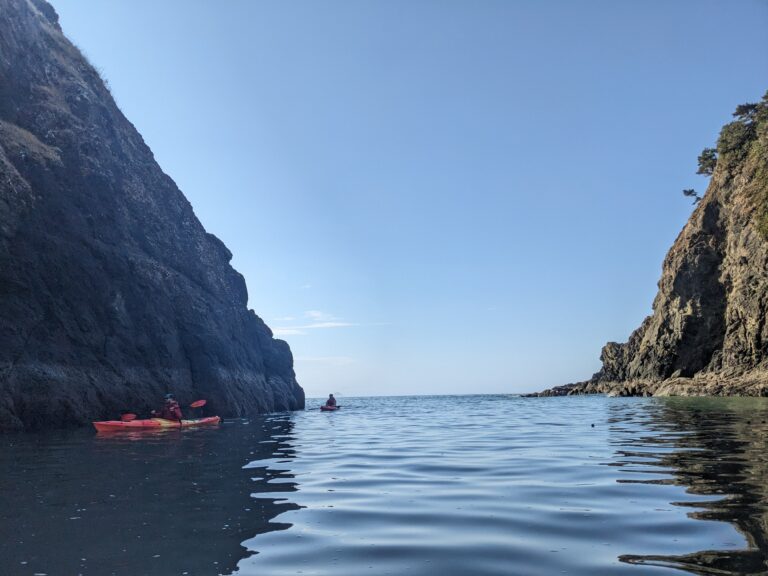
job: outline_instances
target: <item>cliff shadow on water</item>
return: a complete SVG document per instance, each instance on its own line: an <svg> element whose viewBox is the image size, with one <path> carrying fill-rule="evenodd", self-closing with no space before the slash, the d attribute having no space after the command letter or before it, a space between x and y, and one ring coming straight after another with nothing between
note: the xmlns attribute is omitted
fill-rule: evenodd
<svg viewBox="0 0 768 576"><path fill-rule="evenodd" d="M290 474L279 467L250 467L250 462L275 458L290 462L294 455L292 436L293 424L286 416L258 416L249 422L235 420L213 429L93 435L91 431L62 431L4 435L0 459L0 494L14 506L0 507L0 574L140 574L148 576L166 576L170 574L212 575L232 573L239 561L253 554L241 544L258 534L285 529L291 525L274 521L276 516L299 506L274 495L297 490Z"/></svg>
<svg viewBox="0 0 768 576"><path fill-rule="evenodd" d="M684 487L688 493L703 496L712 496L711 500L692 502L673 502L676 506L696 507L688 516L703 521L730 522L747 541L747 549L708 550L682 555L622 555L619 560L633 564L671 566L702 576L758 576L768 573L768 431L768 400L755 400L743 398L667 398L659 400L661 406L650 412L656 435L637 439L638 444L672 444L672 450L656 450L652 461L647 460L649 453L626 450L624 440L619 440L624 466L635 467L629 477L619 482L672 484ZM672 476L664 479L642 479L643 473L657 474L660 469ZM621 411L617 410L612 422L614 428L621 426Z"/></svg>

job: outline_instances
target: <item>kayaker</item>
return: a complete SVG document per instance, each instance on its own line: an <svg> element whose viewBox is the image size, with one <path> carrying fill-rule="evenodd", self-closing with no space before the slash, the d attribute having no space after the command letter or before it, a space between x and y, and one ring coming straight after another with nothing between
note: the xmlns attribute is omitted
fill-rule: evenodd
<svg viewBox="0 0 768 576"><path fill-rule="evenodd" d="M333 395L334 394L330 394L328 400L327 400L325 405L328 407L336 407L337 403L336 404L336 400Z"/></svg>
<svg viewBox="0 0 768 576"><path fill-rule="evenodd" d="M159 412L155 411L151 411L153 416L169 420L180 422L183 417L181 409L173 394L166 394L164 404L162 408Z"/></svg>

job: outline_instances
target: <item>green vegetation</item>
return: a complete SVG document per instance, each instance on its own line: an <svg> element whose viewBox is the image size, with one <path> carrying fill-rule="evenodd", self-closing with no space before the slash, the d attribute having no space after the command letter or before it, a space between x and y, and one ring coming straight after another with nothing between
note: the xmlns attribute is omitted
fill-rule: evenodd
<svg viewBox="0 0 768 576"><path fill-rule="evenodd" d="M733 114L733 116L744 122L750 122L754 120L756 115L759 110L760 104L747 103L737 106L736 110ZM765 95L768 96L768 93Z"/></svg>
<svg viewBox="0 0 768 576"><path fill-rule="evenodd" d="M718 148L729 149L730 157L729 161L732 166L742 160L746 160L745 167L749 172L745 175L749 178L748 191L754 202L756 210L757 227L764 239L768 241L768 91L758 104L745 104L738 106L734 114L736 121L724 127L718 142ZM728 128L738 123L739 128Z"/></svg>
<svg viewBox="0 0 768 576"><path fill-rule="evenodd" d="M690 197L694 198L693 203L694 205L701 201L701 197L698 195L694 189L685 189L684 188L683 193L686 197Z"/></svg>
<svg viewBox="0 0 768 576"><path fill-rule="evenodd" d="M756 167L754 172L751 176L748 189L750 194L754 199L756 207L757 227L763 238L768 241L768 138L765 137L768 130L764 130L763 135L753 144L748 161Z"/></svg>
<svg viewBox="0 0 768 576"><path fill-rule="evenodd" d="M754 139L755 131L753 124L738 120L725 125L722 129L718 140L717 147L717 153L726 160L725 169L732 167L737 163L744 159L749 150L748 144Z"/></svg>
<svg viewBox="0 0 768 576"><path fill-rule="evenodd" d="M697 174L708 176L712 176L717 163L717 151L713 148L705 148L699 156L698 159L698 167Z"/></svg>
<svg viewBox="0 0 768 576"><path fill-rule="evenodd" d="M768 120L768 91L760 103L747 103L739 105L733 115L737 119L722 128L717 144L717 155L725 161L724 169L730 169L749 155L752 145L758 142L760 133L765 136Z"/></svg>
<svg viewBox="0 0 768 576"><path fill-rule="evenodd" d="M728 170L747 157L753 143L768 136L768 91L760 103L746 103L738 106L733 114L735 120L723 127L719 136L716 148L705 148L699 156L697 174L711 176L718 165L718 160L722 160L722 168Z"/></svg>
<svg viewBox="0 0 768 576"><path fill-rule="evenodd" d="M697 174L710 176L717 172L729 180L740 173L747 178L747 190L753 201L756 210L755 214L757 227L764 239L768 241L768 93L767 91L759 103L746 103L738 106L733 114L735 120L725 125L721 131L715 148L705 148L699 156ZM687 189L682 192L687 197L694 198L694 205L702 199L693 189Z"/></svg>

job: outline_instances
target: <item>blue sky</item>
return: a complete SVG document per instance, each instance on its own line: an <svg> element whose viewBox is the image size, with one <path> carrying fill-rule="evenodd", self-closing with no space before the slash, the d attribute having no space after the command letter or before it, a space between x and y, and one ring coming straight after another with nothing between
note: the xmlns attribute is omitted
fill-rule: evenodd
<svg viewBox="0 0 768 576"><path fill-rule="evenodd" d="M600 348L608 340L623 341L650 311L663 258L692 210L682 188L706 189L707 180L695 174L697 153L711 144L737 104L759 99L768 87L768 3L761 1L664 0L352 1L53 0L65 31L106 78L121 109L143 135L160 164L186 194L204 226L227 244L249 287L250 305L293 348L298 379L309 395L429 394L529 391L587 378L598 369Z"/></svg>

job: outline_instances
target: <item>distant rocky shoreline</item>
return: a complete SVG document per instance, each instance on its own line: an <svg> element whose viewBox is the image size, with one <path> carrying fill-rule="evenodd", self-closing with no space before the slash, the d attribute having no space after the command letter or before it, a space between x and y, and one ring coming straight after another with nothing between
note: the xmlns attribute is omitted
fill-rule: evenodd
<svg viewBox="0 0 768 576"><path fill-rule="evenodd" d="M754 371L747 374L727 377L714 373L697 375L692 378L679 377L658 381L596 381L592 380L568 384L547 389L543 391L524 395L528 397L543 397L597 394L625 397L634 396L645 397L654 396L658 397L679 396L697 397L704 396L733 396L768 397L768 371Z"/></svg>

